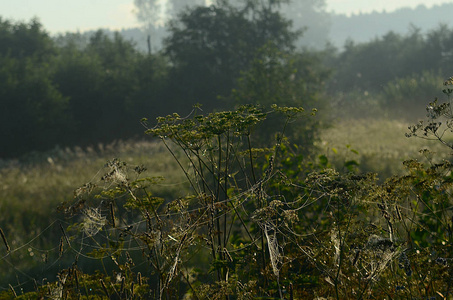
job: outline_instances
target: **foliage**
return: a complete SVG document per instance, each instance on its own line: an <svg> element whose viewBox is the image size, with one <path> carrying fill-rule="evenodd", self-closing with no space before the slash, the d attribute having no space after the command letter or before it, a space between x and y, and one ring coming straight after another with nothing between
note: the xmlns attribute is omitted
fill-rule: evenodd
<svg viewBox="0 0 453 300"><path fill-rule="evenodd" d="M332 90L339 91L346 91L354 89L371 92L380 90L383 85L397 78L404 78L417 74L421 77L426 75L422 72L432 72L437 75L438 71L443 78L448 71L447 67L451 62L450 46L453 40L452 30L443 24L423 35L419 29L414 26L407 35L398 34L391 31L381 37L376 38L369 42L356 44L351 39L345 43L345 49L331 62L332 66L336 66L337 71L331 86Z"/></svg>
<svg viewBox="0 0 453 300"><path fill-rule="evenodd" d="M442 77L441 75L426 71L421 74L414 74L410 76L402 78L398 78L386 84L383 88L382 96L383 98L381 102L385 106L394 108L393 113L401 115L404 114L408 116L413 115L422 109L426 104L426 100L436 94L441 88Z"/></svg>
<svg viewBox="0 0 453 300"><path fill-rule="evenodd" d="M158 182L158 178L139 178L144 168L138 167L132 169L118 159L108 163L109 171L101 178L107 188L97 189L98 184L87 184L76 191L74 200L64 204L61 209L73 218L81 221L63 230L64 235L60 243L65 243L67 247L77 249L77 244L83 241L83 252L76 257L88 255L102 261L109 258L115 262L112 269L126 277L125 282L135 281L137 270L144 270L142 274L153 274L147 282L150 291L157 298L188 294L201 298L205 295L239 294L248 290L253 294L256 287L264 294L279 293L280 287L272 292L266 292L268 284L261 280L256 284L250 276L250 269L263 272L263 276L277 276L277 257L272 254L270 262L266 255L266 241L276 235L270 231L274 225L265 223L261 218L269 212L268 203L279 196L265 195L266 187L274 174L273 165L274 159L264 155L276 156L278 150L251 148L250 139L251 129L268 115L251 106L243 106L236 111L213 113L206 116L195 114L190 118L181 118L176 114L159 119L158 126L149 130L149 134L159 136L179 164L191 185L193 194L166 202L150 193L150 187ZM294 118L302 109L274 107L289 118ZM249 260L249 249L255 249L256 263L244 265L240 261ZM179 158L178 151L168 144L167 140L171 141L185 153L185 157ZM109 272L101 276L107 283L115 275ZM69 286L63 285L62 293L71 293L73 283ZM207 268L203 268L200 263L210 257ZM258 162L267 162L268 166L264 171ZM83 267L77 257L74 264ZM147 257L142 263L141 252Z"/></svg>
<svg viewBox="0 0 453 300"><path fill-rule="evenodd" d="M39 22L34 20L29 24L0 21L0 37L3 41L0 51L0 79L2 86L0 93L0 102L3 108L2 113L1 124L4 129L1 137L4 144L0 152L1 157L19 157L32 151L44 151L56 146L84 146L138 135L143 132L138 120L144 116L144 109L148 109L156 116L166 111L167 107L152 110L165 87L167 62L160 56L151 56L138 53L130 42L124 40L117 34L110 38L101 31L96 32L84 47L70 38L65 41L59 41L59 47L43 30Z"/></svg>
<svg viewBox="0 0 453 300"><path fill-rule="evenodd" d="M88 145L136 135L140 132L140 128L136 120L143 116L136 117L139 108L134 104L143 101L138 96L139 92L143 93L141 87L153 80L152 72L154 65L150 66L149 60L153 60L137 53L129 42L124 41L117 33L112 40L100 30L93 35L85 49L80 51L74 46L69 45L59 53L55 67L56 71L53 80L61 92L69 98L70 114L74 120L71 129L74 134L70 145ZM143 67L150 67L147 71L152 74L145 79L140 73ZM125 123L124 118L132 120ZM138 100L132 101L134 96Z"/></svg>
<svg viewBox="0 0 453 300"><path fill-rule="evenodd" d="M20 22L16 23L7 20L3 20L0 16L0 55L3 56L21 59L21 58L34 57L41 62L45 61L50 56L55 53L55 49L53 46L52 41L48 34L43 30L42 26L37 19L33 19L28 23L24 23Z"/></svg>
<svg viewBox="0 0 453 300"><path fill-rule="evenodd" d="M148 130L148 134L159 137L186 177L192 192L177 199L165 200L152 194L149 189L159 181L158 177L142 178L143 166L132 168L117 159L107 163L108 171L96 186L88 184L77 191L73 200L61 207L77 223L64 229L60 244L76 250L83 240L83 252L79 250L73 268L59 273L68 274L66 283L60 280L53 284L58 291L72 298L86 294L74 278L80 275L96 295L117 294L123 298L130 297L134 286L147 288L136 292L137 296L159 298L219 298L228 297L248 299L259 297L296 299L321 297L339 299L388 298L410 298L449 297L452 292L450 281L452 272L450 264L453 231L451 225L451 162L431 160L427 166L415 160L405 161L406 175L389 177L384 183L378 183L376 174L340 173L331 168L327 157L319 157L319 163L305 161L298 151L281 136L272 148L254 148L251 143L254 127L258 126L271 114L250 106L243 106L234 111L225 111L203 115L196 108L191 116L183 118L176 114L160 118L156 126ZM101 273L84 277L78 257L84 254L100 261L114 261ZM451 118L448 103L428 106L430 120L442 117ZM417 135L420 130L450 146L434 125L411 127L411 135ZM290 120L301 114L302 109L275 106L274 110ZM446 82L445 93L451 95L451 79ZM148 278L141 277L139 285L138 274L149 274ZM345 168L353 165L345 161Z"/></svg>
<svg viewBox="0 0 453 300"><path fill-rule="evenodd" d="M68 98L61 94L51 79L53 72L49 64L39 62L36 56L24 58L14 58L0 55L0 80L3 84L0 93L0 99L2 107L0 114L0 125L2 129L0 135L3 145L0 151L0 156L5 157L13 154L20 155L32 150L45 150L48 145L56 144L65 132L71 119L65 117L68 110Z"/></svg>
<svg viewBox="0 0 453 300"><path fill-rule="evenodd" d="M4 42L0 48L0 57L3 67L1 78L4 87L0 101L7 108L4 112L3 124L7 130L2 138L8 147L4 147L0 155L5 158L21 156L33 150L48 150L56 146L91 146L99 142L109 143L114 140L140 136L143 130L138 120L144 117L152 118L170 113L177 107L180 113L189 113L194 103L203 103L206 111L234 106L231 102L214 100L219 96L229 96L243 70L247 70L263 45L273 43L278 50L288 56L294 49L294 41L300 34L291 29L291 23L278 12L280 1L260 2L249 1L237 8L223 0L209 7L193 6L183 11L171 23L164 53L139 53L132 43L123 39L119 33L109 35L99 30L87 38L77 34L61 36L55 40L51 40L38 21L34 20L28 24L19 22L15 23L0 20L0 38ZM304 58L307 70L318 63ZM173 9L180 9L181 3L172 1ZM309 73L298 73L307 75L307 82L312 80ZM141 1L145 6L153 2ZM12 139L21 135L25 139Z"/></svg>
<svg viewBox="0 0 453 300"><path fill-rule="evenodd" d="M290 29L290 22L282 17L274 8L274 3L269 6L259 4L255 6L251 3L243 8L234 7L223 1L219 1L219 4L208 7L200 6L188 9L180 14L178 19L172 21L169 26L170 36L165 41L165 51L173 65L170 82L177 85L171 87L175 92L174 98L184 99L184 103L178 103L184 113L188 113L193 103L201 103L209 111L214 107L220 107L222 105L214 102L217 96L227 96L235 85L235 80L240 76L240 71L248 68L258 50L269 42L273 43L279 50L284 51L292 50L298 34Z"/></svg>
<svg viewBox="0 0 453 300"><path fill-rule="evenodd" d="M238 82L238 87L232 91L232 97L237 104L249 104L271 106L275 104L291 106L304 106L308 113L315 114L319 106L324 107L324 101L318 101L321 97L324 80L328 78L329 72L320 66L318 56L305 53L290 55L280 51L273 43L268 43L259 50L249 69L242 72ZM302 118L292 121L291 126L287 127L285 133L293 143L303 146L306 154L313 150L313 143L321 126L321 120L313 118ZM263 125L258 129L255 142L259 145L270 146L275 136L284 125L281 118L275 117L269 117Z"/></svg>
<svg viewBox="0 0 453 300"><path fill-rule="evenodd" d="M326 0L300 0L298 1L291 1L286 5L282 5L280 9L283 16L291 20L294 28L303 30L303 38L296 41L296 45L299 47L303 47L323 49L329 41L329 34L331 37L332 23L332 15L326 11Z"/></svg>
<svg viewBox="0 0 453 300"><path fill-rule="evenodd" d="M253 298L422 298L451 295L452 224L451 203L452 180L451 162L423 149L428 164L409 159L403 163L408 171L380 182L376 174L359 172L367 167L367 158L348 145L346 151L352 156L339 165L326 154L309 161L305 153L315 138L317 123L302 118L302 127L291 128L304 113L302 106L311 109L326 75L312 55L291 53L297 34L276 9L282 1L246 1L245 7L235 7L219 0L214 6L187 8L171 26L171 35L167 41L167 57L137 53L131 44L116 35L112 39L98 31L84 48L70 43L60 48L55 47L36 22L29 25L1 22L0 37L11 40L23 35L37 38L32 47L20 49L14 41L0 55L0 78L5 84L0 100L6 106L2 126L27 138L12 145L4 155L28 150L26 143L48 146L62 134L72 134L65 143L90 143L132 135L137 131L123 119L137 116L147 109L159 114L177 105L179 110L186 111L195 99L208 104L206 113L197 105L186 118L176 114L158 118L158 124L150 129L143 119L149 135L159 139L173 160L172 165L157 154L151 168L182 172L184 183L171 190L159 188L162 174L147 175L144 165L133 166L119 159L110 160L105 166L106 172L75 190L73 199L64 201L58 211L68 219L53 222L47 231L37 227L48 215L34 203L51 196L56 187L48 185L33 198L19 184L13 201L0 203L7 212L0 217L2 263L14 266L8 275L15 274L18 284L11 283L0 297L106 298ZM349 44L339 58L341 68L334 83L355 88L357 100L386 83L385 93L405 101L401 95L422 92L421 83L431 86L439 68L424 74L412 62L420 60L419 53L443 53L442 62L449 62L450 56L442 45L449 42L449 31L444 28L429 34L425 39L416 30L407 38L391 33L366 45ZM408 135L436 140L451 149L453 78L443 84L448 103L431 102L427 109L427 120L410 127ZM228 96L232 88L238 108L211 112L220 105L209 102L219 95ZM15 182L27 180L20 171L6 168L2 173L2 192ZM36 274L51 274L49 285L41 278L31 294L18 295L24 280L32 286ZM27 242L19 229L35 237L36 243ZM277 133L262 144L261 132ZM59 172L54 159L49 157L50 171ZM375 69L374 60L384 54L388 56ZM19 271L28 262L31 268L27 275ZM42 169L36 169L44 180L48 174ZM259 129L270 120L272 129ZM167 100L162 106L156 104L159 99ZM18 111L24 119L15 120Z"/></svg>
<svg viewBox="0 0 453 300"><path fill-rule="evenodd" d="M33 288L33 278L41 285L43 277L52 282L59 270L72 264L74 257L69 251L66 255L59 256L54 250L59 248L60 236L61 231L60 224L66 227L69 220L65 220L63 214L55 209L63 202L71 201L75 191L82 183L92 181L96 184L92 175L104 172L106 159L118 156L131 164L145 164L152 167L152 171L142 172L143 176L153 176L160 177L165 175L166 181L158 183L152 187L151 192L158 193L163 199L173 199L186 194L189 186L184 181L183 174L177 173L177 165L166 152L164 148L152 142L137 142L132 140L125 142L118 142L110 144L98 144L96 148L81 149L80 147L73 148L57 149L27 157L27 161L2 161L0 172L0 208L4 213L0 217L0 227L3 231L11 248L11 252L6 255L1 248L0 272L0 289L3 290L10 282L15 287L14 282L22 284L16 290ZM82 256L79 260L79 266L86 272L90 272L101 266L93 264L93 260L87 262Z"/></svg>

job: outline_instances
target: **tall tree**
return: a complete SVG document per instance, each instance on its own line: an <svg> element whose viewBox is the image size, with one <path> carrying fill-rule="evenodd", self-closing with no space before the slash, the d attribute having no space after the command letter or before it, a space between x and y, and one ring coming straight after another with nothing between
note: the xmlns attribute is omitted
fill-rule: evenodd
<svg viewBox="0 0 453 300"><path fill-rule="evenodd" d="M170 36L165 40L165 50L173 65L171 76L173 85L173 97L183 99L180 103L180 108L187 109L194 103L199 102L209 109L220 106L214 101L218 95L225 96L229 94L242 70L247 69L259 48L269 42L276 44L279 50L286 52L294 49L294 42L299 34L291 30L291 22L283 18L276 8L280 1L258 1L247 0L241 8L230 5L227 1L220 1L216 4L209 7L203 6L194 7L182 12L177 19L169 23Z"/></svg>
<svg viewBox="0 0 453 300"><path fill-rule="evenodd" d="M136 8L135 12L138 20L150 26L156 26L162 21L161 8L162 10L161 4L159 0L134 0L134 4Z"/></svg>
<svg viewBox="0 0 453 300"><path fill-rule="evenodd" d="M61 94L52 80L54 69L54 57L58 50L49 36L43 29L38 20L34 19L28 23L4 21L0 17L0 121L2 146L0 150L0 157L17 157L32 150L44 150L50 148L59 142L71 122L71 118L67 113L68 99Z"/></svg>
<svg viewBox="0 0 453 300"><path fill-rule="evenodd" d="M183 11L184 9L196 6L202 6L206 5L206 1L204 0L167 0L166 15L167 19L171 20L177 18L177 15Z"/></svg>
<svg viewBox="0 0 453 300"><path fill-rule="evenodd" d="M12 57L19 58L34 56L40 60L43 60L54 54L56 50L52 41L47 32L43 30L41 23L36 19L32 19L29 23L21 22L15 23L7 20L3 20L0 16L0 54Z"/></svg>
<svg viewBox="0 0 453 300"><path fill-rule="evenodd" d="M154 43L155 45L158 41L157 33L160 31L158 29L162 26L165 21L162 12L162 8L160 0L134 0L134 4L136 8L135 12L138 20L144 25L144 29L148 35L147 40L148 46L148 50L149 54L151 54Z"/></svg>

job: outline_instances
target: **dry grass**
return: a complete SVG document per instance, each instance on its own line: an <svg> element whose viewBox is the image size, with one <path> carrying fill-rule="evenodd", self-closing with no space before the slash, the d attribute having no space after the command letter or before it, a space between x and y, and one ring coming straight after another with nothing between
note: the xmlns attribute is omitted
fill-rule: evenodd
<svg viewBox="0 0 453 300"><path fill-rule="evenodd" d="M23 249L5 258L17 268L24 270L31 269L35 265L43 262L39 254L33 256L33 252L26 249L47 249L59 244L60 233L47 227L55 222L65 222L65 217L56 211L60 203L72 199L76 189L88 182L97 183L106 171L105 165L107 161L117 158L131 166L144 165L147 169L143 176L164 176L165 180L156 185L151 192L167 199L184 196L187 191L186 179L174 160L162 146L149 141L118 142L108 145L99 145L95 148L87 148L59 149L49 152L31 156L26 162L12 161L3 161L0 170L0 211L5 212L0 215L0 225L7 239L12 251ZM0 259L0 269L9 270L0 274L0 289L4 280L10 280L16 273L9 263L4 260ZM0 258L5 254L4 247L0 247Z"/></svg>
<svg viewBox="0 0 453 300"><path fill-rule="evenodd" d="M38 208L37 204L49 203L53 205L72 197L73 191L84 183L99 179L102 174L104 166L109 159L117 158L131 165L143 165L148 169L146 175L151 176L164 176L169 179L161 185L163 189L167 184L185 183L183 174L179 171L178 166L163 147L153 142L140 141L142 142L119 142L109 145L100 145L95 149L91 148L83 149L79 148L58 150L42 154L25 163L20 163L16 161L8 162L0 171L0 205L17 201L22 206L32 205Z"/></svg>
<svg viewBox="0 0 453 300"><path fill-rule="evenodd" d="M404 134L408 132L408 126L412 124L405 121L392 119L348 119L338 121L330 128L322 131L318 145L321 150L321 154L325 154L334 165L341 168L344 162L348 160L356 160L360 165L359 170L363 172L374 172L378 173L381 179L397 174L402 174L405 170L402 163L405 160L415 158L425 162L427 158L419 153L421 149L428 149L436 154L437 158L450 159L450 151L446 147L435 141L431 141L413 137L407 138ZM357 154L351 150L357 151Z"/></svg>

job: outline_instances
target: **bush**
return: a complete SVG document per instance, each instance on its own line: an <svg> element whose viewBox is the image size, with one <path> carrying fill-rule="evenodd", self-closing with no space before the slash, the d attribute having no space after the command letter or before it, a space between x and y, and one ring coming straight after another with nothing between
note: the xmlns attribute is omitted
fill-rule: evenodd
<svg viewBox="0 0 453 300"><path fill-rule="evenodd" d="M429 101L441 88L442 76L431 71L425 71L423 73L396 79L386 84L383 88L382 96L383 100L382 102L392 114L399 115L411 116L421 111L425 106L427 101Z"/></svg>

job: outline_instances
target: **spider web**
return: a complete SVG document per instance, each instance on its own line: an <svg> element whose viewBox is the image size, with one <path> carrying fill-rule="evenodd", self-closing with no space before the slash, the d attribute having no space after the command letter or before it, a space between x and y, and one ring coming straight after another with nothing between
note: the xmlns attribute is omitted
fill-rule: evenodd
<svg viewBox="0 0 453 300"><path fill-rule="evenodd" d="M80 209L80 213L68 219L56 218L36 236L21 245L14 244L14 238L4 232L4 246L9 247L0 258L0 268L8 270L12 275L7 282L0 282L0 291L12 290L17 295L58 280L62 282L64 278L58 278L59 271L75 265L92 272L102 268L100 262L113 266L118 264L115 257L120 254L125 260L126 256L139 257L149 249L136 237L141 233L146 232L150 222L155 222L159 219L170 218L183 224L191 213L202 211L201 215L209 214L214 208L209 204L180 212L162 212L154 216L138 216L134 219L112 221L112 211L102 200L95 206L87 206ZM291 240L293 232L288 232L287 228L283 229L281 225L262 217L253 218L256 212L246 210L245 206L248 202L257 197L263 198L268 204L280 202L280 198L267 195L264 190L267 182L273 177L271 167L265 173L264 178L244 191L222 201L217 201L216 205L231 204L229 208L215 216L214 221L222 219L225 215L230 214L235 210L239 210L246 216L252 219L262 230L268 249L272 271L279 280L279 268L284 260L283 247L279 241L284 239ZM156 244L161 240L173 241L176 251L171 255L167 268L168 276L161 289L168 285L176 275L180 266L181 258L181 247L184 237L192 232L194 228L204 224L195 223L188 227L179 224L183 238L177 239L164 230L156 233ZM127 180L126 170L120 170L114 166L110 173L109 180L98 180L95 185L102 186L102 190L109 190L117 184L124 184ZM234 253L257 245L260 238L259 233L249 236L249 242L236 249L224 249L225 253ZM286 206L293 207L295 212L314 203L307 201L284 202ZM51 298L60 299L62 291L58 285L49 294ZM76 196L92 192L91 184L75 191ZM130 268L137 271L146 264L146 259ZM105 247L105 245L115 245L119 240L123 241L121 247ZM41 241L48 239L53 242L45 244ZM206 244L198 246L210 250ZM120 273L116 280L120 281L122 277Z"/></svg>

